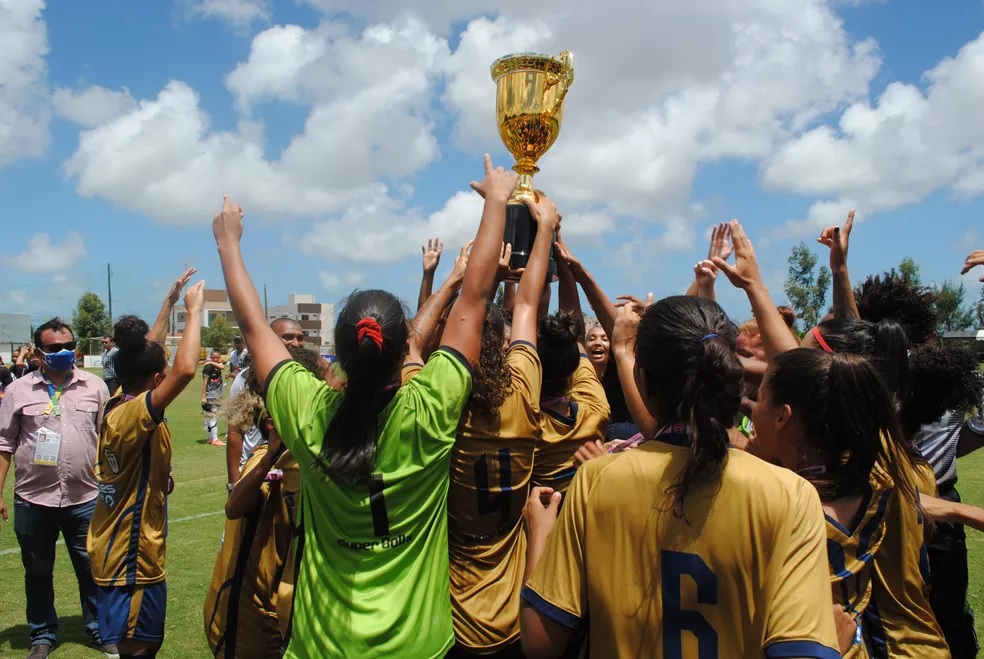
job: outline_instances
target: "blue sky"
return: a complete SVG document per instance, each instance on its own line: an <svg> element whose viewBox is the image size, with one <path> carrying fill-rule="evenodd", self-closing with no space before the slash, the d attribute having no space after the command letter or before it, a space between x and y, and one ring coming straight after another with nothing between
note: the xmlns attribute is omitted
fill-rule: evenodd
<svg viewBox="0 0 984 659"><path fill-rule="evenodd" d="M250 272L275 305L296 290L335 303L354 287L385 287L413 304L419 280L419 244L429 234L449 241L441 273L477 223L480 204L466 189L481 174L481 153L490 152L497 163L512 164L497 137L489 63L508 52L574 50L578 75L567 99L564 127L537 180L563 211L568 240L609 294L684 291L713 223L739 217L756 245L763 272L778 303L790 247L857 207L858 219L849 257L853 279L894 266L906 255L917 259L928 282L958 277L963 256L983 245L984 185L984 7L979 0L938 3L737 0L724 8L710 1L640 9L627 0L583 10L531 9L520 0L401 3L395 0L339 1L185 0L158 2L43 3L39 0L0 0L0 103L0 225L4 230L0 311L27 312L35 321L70 312L82 291L106 292L106 263L113 264L113 312L154 316L164 290L186 263L195 265L210 288L223 286L209 224L226 191L248 212L244 248ZM722 280L717 284L722 305L738 320L748 316L747 303ZM980 289L976 278L966 277L971 301Z"/></svg>

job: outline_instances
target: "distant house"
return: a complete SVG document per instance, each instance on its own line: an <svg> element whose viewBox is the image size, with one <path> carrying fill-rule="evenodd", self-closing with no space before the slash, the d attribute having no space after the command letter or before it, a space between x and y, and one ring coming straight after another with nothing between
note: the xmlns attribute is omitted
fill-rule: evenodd
<svg viewBox="0 0 984 659"><path fill-rule="evenodd" d="M943 334L942 340L944 345L951 345L960 346L973 351L978 357L979 361L984 361L984 330L969 330L965 331L950 331Z"/></svg>

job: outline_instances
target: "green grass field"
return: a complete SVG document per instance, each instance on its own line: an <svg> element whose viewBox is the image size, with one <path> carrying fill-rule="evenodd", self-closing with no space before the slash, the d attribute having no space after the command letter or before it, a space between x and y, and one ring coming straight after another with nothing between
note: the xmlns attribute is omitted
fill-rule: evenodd
<svg viewBox="0 0 984 659"><path fill-rule="evenodd" d="M176 485L169 503L170 518L167 560L168 586L168 607L166 639L160 657L164 659L194 659L211 657L204 639L202 607L224 523L221 512L226 497L224 450L206 445L200 410L200 385L196 381L167 412L174 446L173 473ZM0 657L25 657L28 649L27 630L24 618L25 603L20 555L12 524L0 525L0 585ZM81 619L76 582L65 548L58 549L55 577L56 603L61 622L59 642L52 656L60 659L97 658L104 655L89 647ZM984 574L984 536L970 530L968 534L971 581L970 600L978 615L978 635L984 634L984 584L977 577ZM961 459L959 489L965 502L984 506L984 452ZM11 472L3 496L11 510L13 477Z"/></svg>

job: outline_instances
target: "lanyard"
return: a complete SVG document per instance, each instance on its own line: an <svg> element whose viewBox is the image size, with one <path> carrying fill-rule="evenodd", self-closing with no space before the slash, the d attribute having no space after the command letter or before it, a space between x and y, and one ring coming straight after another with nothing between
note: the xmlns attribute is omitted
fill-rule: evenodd
<svg viewBox="0 0 984 659"><path fill-rule="evenodd" d="M71 379L71 375L68 376L61 386L56 389L54 385L46 375L42 375L44 381L47 387L49 395L49 403L44 412L44 416L49 416L53 413L56 417L60 417L61 413L60 404L60 399L66 387L69 383Z"/></svg>

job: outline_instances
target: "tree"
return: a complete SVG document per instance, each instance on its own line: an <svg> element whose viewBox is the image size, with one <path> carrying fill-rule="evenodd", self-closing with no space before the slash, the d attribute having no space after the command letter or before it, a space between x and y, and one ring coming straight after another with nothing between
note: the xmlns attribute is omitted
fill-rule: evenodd
<svg viewBox="0 0 984 659"><path fill-rule="evenodd" d="M920 287L921 283L920 268L911 257L906 257L899 263L898 270L900 275L905 283L910 284L914 287Z"/></svg>
<svg viewBox="0 0 984 659"><path fill-rule="evenodd" d="M974 311L964 308L964 302L966 291L963 283L956 284L951 281L946 281L936 287L937 298L936 305L940 334L947 331L961 331L974 327Z"/></svg>
<svg viewBox="0 0 984 659"><path fill-rule="evenodd" d="M821 318L831 280L831 274L828 266L822 266L816 272L817 256L802 242L793 248L788 259L789 268L784 290L789 301L805 328L815 327Z"/></svg>
<svg viewBox="0 0 984 659"><path fill-rule="evenodd" d="M111 320L108 316L105 305L97 293L87 292L80 297L73 315L72 326L74 334L80 346L87 350L89 343L89 339L98 338L109 335L112 331Z"/></svg>
<svg viewBox="0 0 984 659"><path fill-rule="evenodd" d="M224 353L229 350L237 333L235 329L229 325L228 321L224 315L217 315L211 320L211 325L207 327L203 327L201 333L202 345L209 347Z"/></svg>
<svg viewBox="0 0 984 659"><path fill-rule="evenodd" d="M980 293L978 301L975 309L978 328L984 328L984 287L982 287Z"/></svg>

